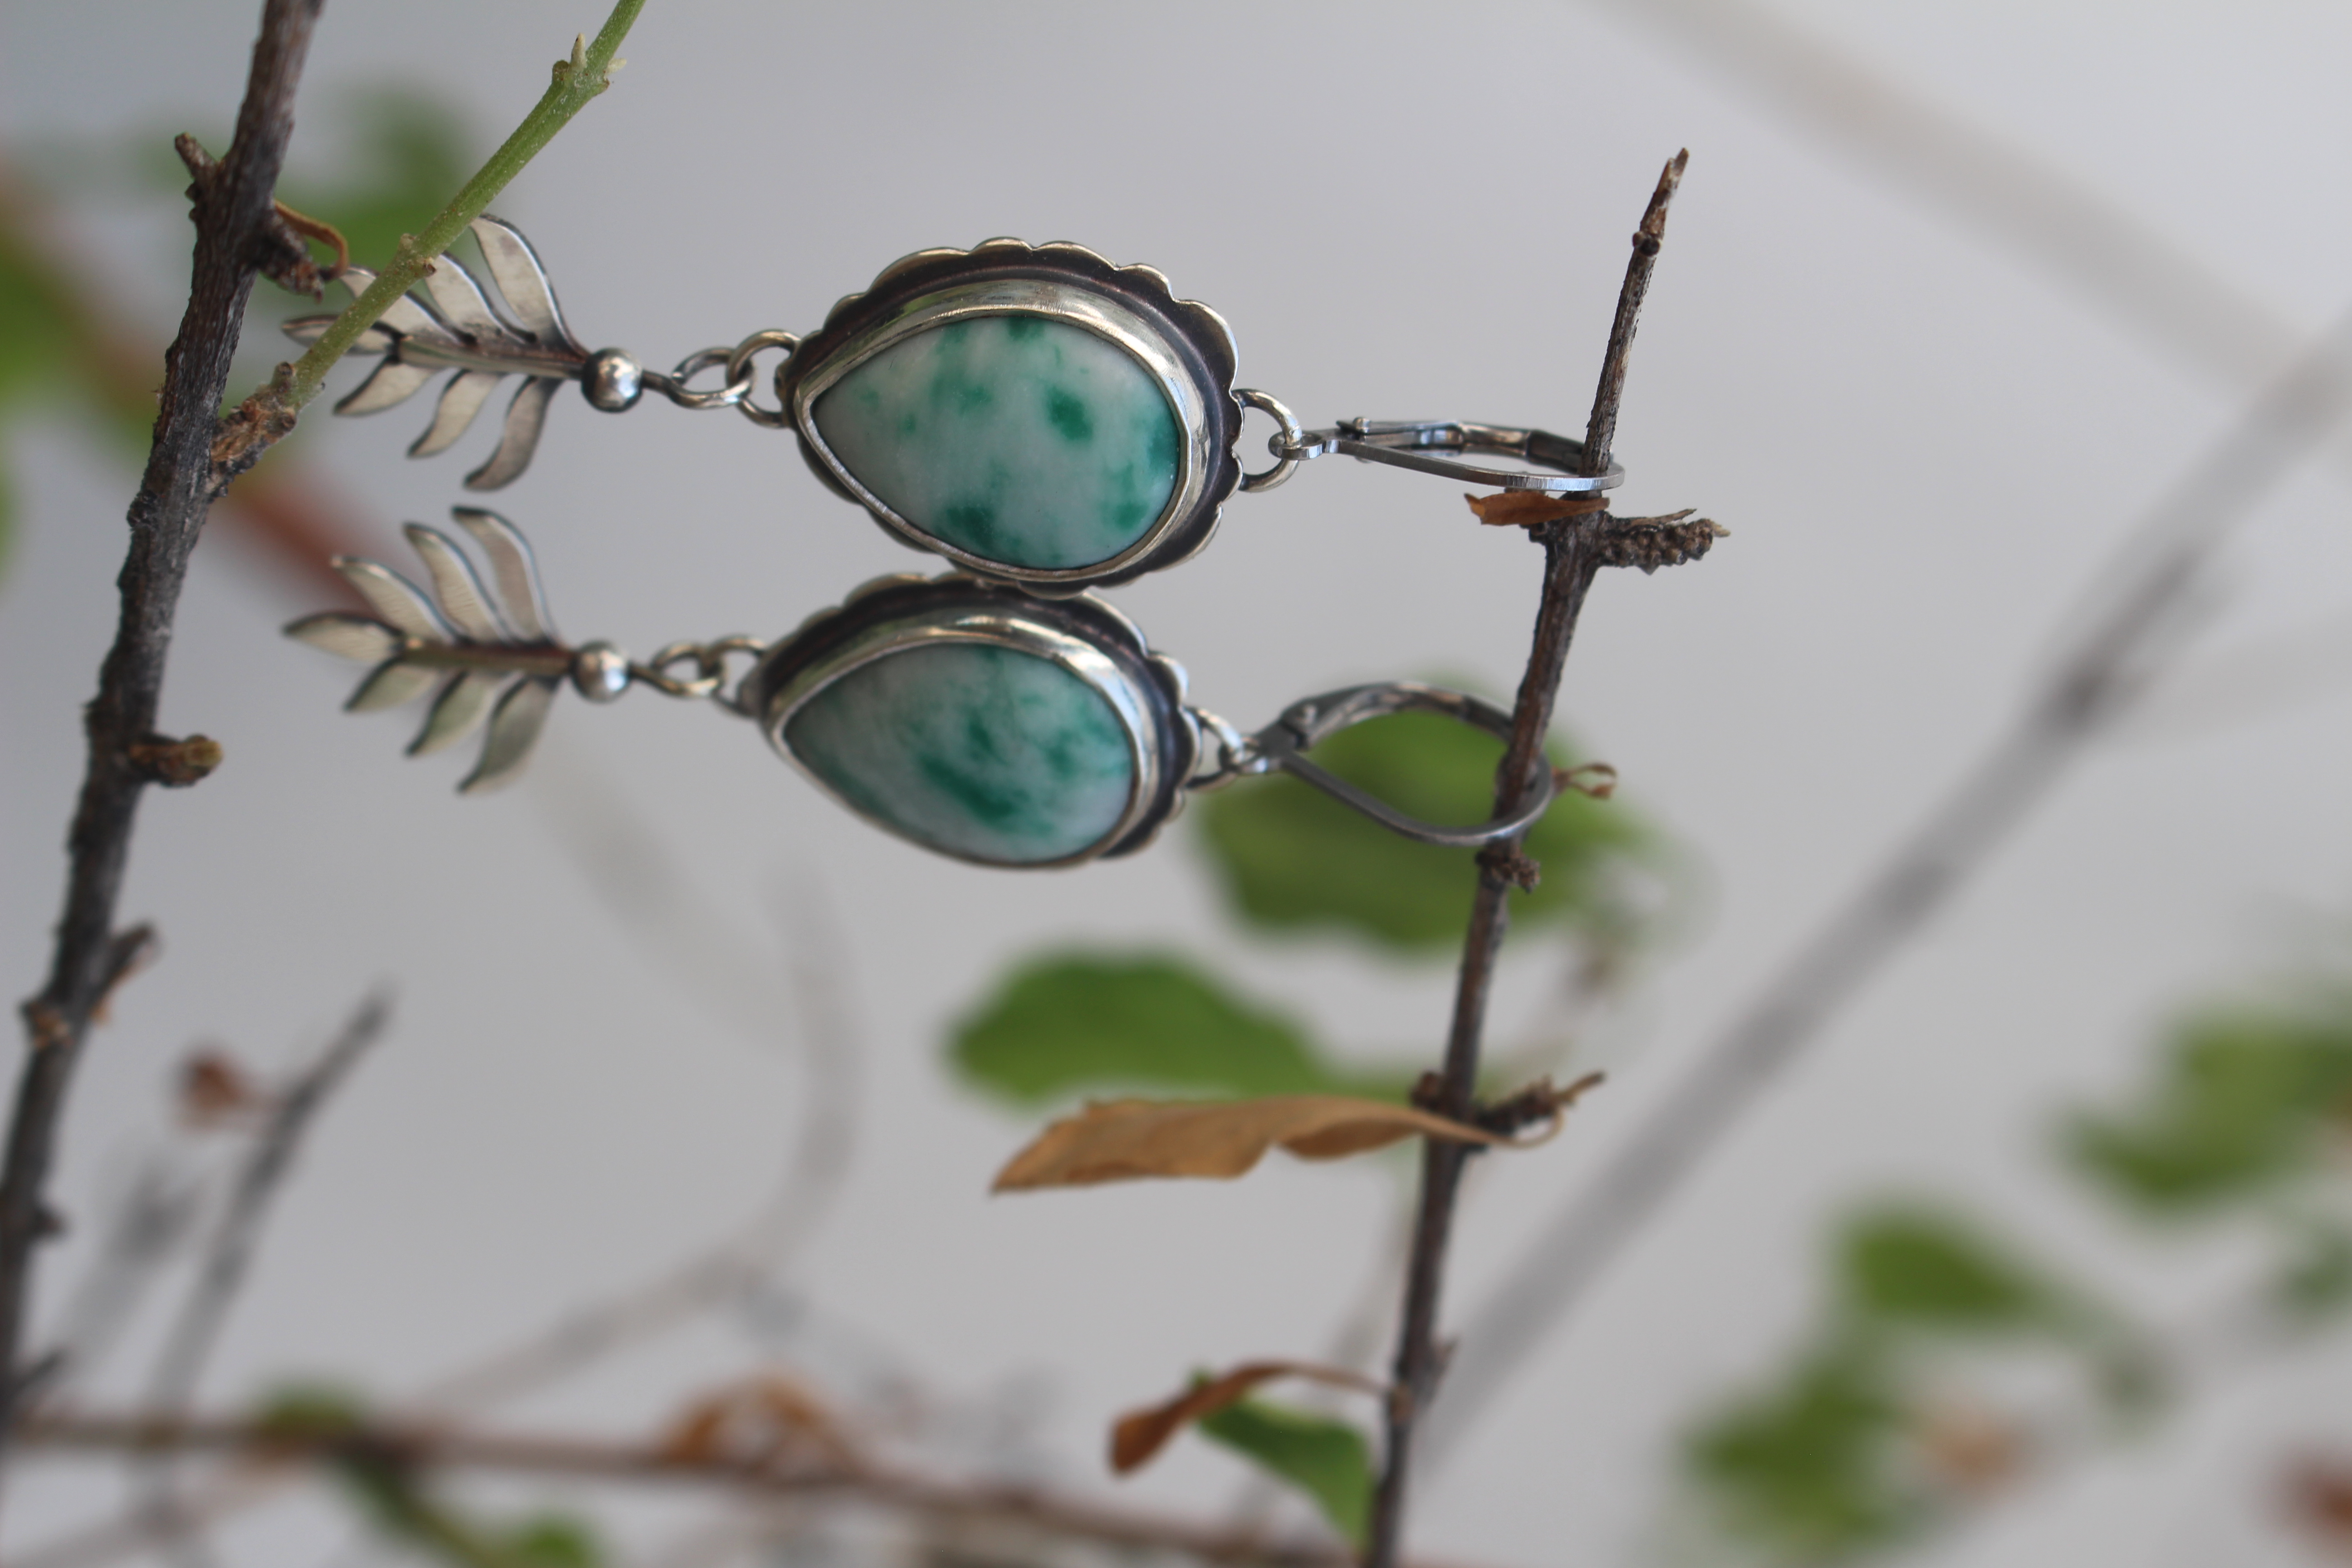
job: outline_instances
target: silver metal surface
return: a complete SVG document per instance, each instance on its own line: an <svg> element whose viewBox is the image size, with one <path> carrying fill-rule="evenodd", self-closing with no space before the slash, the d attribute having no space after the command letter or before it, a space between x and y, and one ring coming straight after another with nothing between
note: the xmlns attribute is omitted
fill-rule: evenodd
<svg viewBox="0 0 2352 1568"><path fill-rule="evenodd" d="M452 446L467 428L502 377L492 372L470 370L456 374L446 384L436 411L434 421L409 448L410 457L434 456Z"/></svg>
<svg viewBox="0 0 2352 1568"><path fill-rule="evenodd" d="M582 657L555 638L527 542L504 520L479 509L459 508L453 515L481 549L491 571L488 582L453 540L437 531L412 522L404 531L429 574L430 593L376 563L351 556L334 557L334 566L364 597L380 619L336 612L299 619L286 628L287 635L329 652L375 666L346 705L356 712L394 707L439 689L424 725L409 748L412 755L431 752L457 743L488 722L488 731L478 763L458 787L476 794L511 780L527 763L558 686Z"/></svg>
<svg viewBox="0 0 2352 1568"><path fill-rule="evenodd" d="M472 537L490 563L500 611L516 637L528 641L553 641L555 637L534 556L525 537L503 517L481 508L453 507L452 518Z"/></svg>
<svg viewBox="0 0 2352 1568"><path fill-rule="evenodd" d="M770 328L751 334L738 343L727 360L727 375L730 384L741 378L749 386L756 378L751 377L751 362L757 353L768 349L781 349L785 356L774 374L775 385L782 386L788 369L790 358L801 342L800 335ZM791 410L782 405L782 395L779 392L779 408L764 409L753 403L748 392L737 405L746 418L763 428L781 429L792 426Z"/></svg>
<svg viewBox="0 0 2352 1568"><path fill-rule="evenodd" d="M1294 702L1275 722L1234 745L1227 741L1231 727L1195 709L1199 722L1221 726L1219 768L1193 784L1193 788L1216 788L1240 775L1278 770L1287 772L1404 837L1448 847L1478 847L1521 833L1541 817L1557 793L1551 772L1545 767L1534 800L1519 812L1466 827L1431 824L1405 813L1307 760L1303 753L1332 734L1370 720L1406 711L1433 711L1484 730L1507 742L1514 723L1511 713L1467 694L1415 682L1391 682L1353 687Z"/></svg>
<svg viewBox="0 0 2352 1568"><path fill-rule="evenodd" d="M1336 454L1508 490L1580 493L1601 491L1617 487L1624 479L1622 465L1612 460L1604 475L1586 476L1573 472L1584 455L1581 441L1540 430L1454 421L1377 422L1354 418L1329 428L1308 431L1294 446L1271 447L1279 458L1299 461ZM1502 469L1456 461L1442 453L1465 453L1513 458L1558 470L1549 474Z"/></svg>
<svg viewBox="0 0 2352 1568"><path fill-rule="evenodd" d="M633 356L621 350L609 348L593 353L583 369L582 383L584 395L591 405L604 412L623 412L634 406L641 397L646 385L644 366Z"/></svg>
<svg viewBox="0 0 2352 1568"><path fill-rule="evenodd" d="M748 371L739 377L731 375L720 388L707 392L691 391L688 384L693 378L708 370L728 364L733 351L724 346L702 349L686 357L667 374L648 371L642 373L645 385L658 392L677 406L697 410L739 405L750 392L753 382Z"/></svg>
<svg viewBox="0 0 2352 1568"><path fill-rule="evenodd" d="M1267 446L1278 459L1275 468L1256 473L1244 472L1238 489L1246 493L1262 493L1282 485L1297 469L1304 458L1298 455L1306 439L1297 416L1278 400L1259 389L1235 387L1232 395L1245 408L1255 408L1272 416L1281 427Z"/></svg>
<svg viewBox="0 0 2352 1568"><path fill-rule="evenodd" d="M376 412L406 401L446 368L459 371L441 397L434 421L410 449L413 456L431 456L453 446L478 416L499 379L512 374L524 378L504 422L500 443L489 459L465 479L467 488L487 490L509 483L527 468L540 437L549 399L562 383L582 378L591 355L569 333L545 273L524 237L505 222L486 215L470 226L482 248L497 300L464 266L446 255L437 258L424 285L426 300L404 295L354 345L352 353L381 353L386 360L358 389L336 405L337 415L355 416ZM335 318L313 315L287 322L284 330L298 342L314 342ZM355 298L375 280L373 272L352 267L340 279Z"/></svg>
<svg viewBox="0 0 2352 1568"><path fill-rule="evenodd" d="M625 692L632 680L629 659L610 642L595 641L583 646L576 653L570 673L574 686L589 701L603 703L614 701Z"/></svg>

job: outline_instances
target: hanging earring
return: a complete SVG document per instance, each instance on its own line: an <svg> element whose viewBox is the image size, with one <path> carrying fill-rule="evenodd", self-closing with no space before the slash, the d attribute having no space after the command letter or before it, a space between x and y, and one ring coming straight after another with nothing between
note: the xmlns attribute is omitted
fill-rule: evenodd
<svg viewBox="0 0 2352 1568"><path fill-rule="evenodd" d="M495 452L464 481L478 491L502 488L526 470L556 389L575 381L594 407L625 412L651 390L688 409L732 407L762 428L795 430L803 458L832 489L864 507L888 532L970 572L1048 595L1113 584L1181 562L1205 545L1230 495L1274 489L1312 458L1338 454L1501 489L1594 497L1622 480L1622 468L1581 475L1582 443L1541 430L1466 423L1352 421L1309 431L1272 395L1236 385L1233 334L1213 309L1178 298L1155 268L1117 266L1077 246L991 239L969 251L925 250L897 261L806 338L771 329L689 356L665 375L619 350L587 351L569 331L535 251L512 226L487 216L473 225L499 303L461 264L443 256L418 297L404 296L352 349L386 361L335 412L364 415L399 405L444 371L455 371L413 456L432 456L457 441L503 377L521 377ZM1247 409L1273 418L1272 467L1244 474L1234 451ZM770 378L774 405L755 402L757 356L772 350L784 355ZM288 322L297 341L314 341L332 317ZM1502 468L1463 460L1475 456L1512 458L1532 469ZM352 268L342 278L356 296L373 275ZM723 384L696 391L691 383L717 369Z"/></svg>
<svg viewBox="0 0 2352 1568"><path fill-rule="evenodd" d="M1427 824L1314 765L1306 753L1329 734L1390 712L1432 710L1507 739L1510 714L1463 693L1406 681L1355 687L1296 702L1271 724L1249 736L1186 700L1186 675L1173 660L1150 650L1136 624L1090 593L1046 601L971 575L883 577L774 642L742 637L671 645L639 665L605 641L570 646L553 629L529 542L496 513L459 507L453 515L488 563L487 580L450 536L414 522L405 531L427 570L429 591L372 561L339 556L334 563L376 614L322 613L289 625L289 637L374 666L346 706L364 711L436 694L410 752L439 751L487 727L483 751L460 791L488 791L519 776L563 683L603 703L640 684L755 721L774 750L843 805L885 830L940 853L984 866L1066 867L1143 848L1192 793L1272 770L1287 771L1399 833L1425 842L1470 848L1525 831L1551 800L1549 775L1524 810L1468 827Z"/></svg>

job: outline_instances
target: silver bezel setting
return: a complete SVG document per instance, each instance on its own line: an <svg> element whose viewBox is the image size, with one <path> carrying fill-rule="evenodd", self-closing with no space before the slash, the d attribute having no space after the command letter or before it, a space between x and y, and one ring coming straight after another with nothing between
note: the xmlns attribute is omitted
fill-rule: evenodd
<svg viewBox="0 0 2352 1568"><path fill-rule="evenodd" d="M1213 310L1175 298L1164 276L1147 267L1117 267L1090 250L1066 243L1035 247L1013 239L992 239L968 252L940 249L914 253L884 270L870 289L838 302L824 325L779 372L776 384L813 468L904 542L953 562L971 574L1052 595L1121 581L1187 559L1209 541L1221 506L1240 479L1234 450L1242 412L1233 395L1234 355L1230 330ZM1113 344L1144 367L1166 397L1180 431L1180 473L1161 513L1131 545L1102 561L1072 567L1026 567L975 554L929 533L873 493L832 450L816 426L814 407L823 394L867 360L912 336L962 320L992 315L1037 317L1076 326Z"/></svg>
<svg viewBox="0 0 2352 1568"><path fill-rule="evenodd" d="M930 851L977 865L1016 869L1065 868L1139 850L1181 809L1200 747L1198 730L1182 704L1184 676L1173 661L1150 654L1135 624L1097 598L1041 602L958 574L924 583L894 576L856 592L839 609L819 615L777 646L746 679L747 704L773 749L825 794L881 830ZM921 646L966 642L1000 647L1050 660L1104 697L1125 729L1134 776L1126 806L1113 827L1077 851L1051 860L1009 860L973 855L917 837L850 801L794 752L786 735L793 718L817 694L856 670Z"/></svg>

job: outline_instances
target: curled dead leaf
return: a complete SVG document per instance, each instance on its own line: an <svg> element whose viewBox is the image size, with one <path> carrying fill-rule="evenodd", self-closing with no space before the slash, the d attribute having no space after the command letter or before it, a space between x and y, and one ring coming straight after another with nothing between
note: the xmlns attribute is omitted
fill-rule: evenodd
<svg viewBox="0 0 2352 1568"><path fill-rule="evenodd" d="M1465 499L1475 514L1486 525L1530 527L1569 517L1598 512L1605 509L1608 498L1599 493L1566 494L1536 490L1507 490L1485 496L1465 494Z"/></svg>
<svg viewBox="0 0 2352 1568"><path fill-rule="evenodd" d="M1556 789L1573 791L1597 800L1611 800L1619 781L1618 771L1612 763L1594 762L1566 768L1554 768L1553 776Z"/></svg>
<svg viewBox="0 0 2352 1568"><path fill-rule="evenodd" d="M1180 1429L1232 1405L1264 1383L1287 1376L1300 1377L1376 1395L1386 1395L1385 1386L1362 1375L1339 1368L1284 1360L1246 1363L1213 1379L1198 1378L1189 1389L1162 1404L1128 1413L1113 1424L1108 1459L1115 1473L1125 1475L1149 1462Z"/></svg>
<svg viewBox="0 0 2352 1568"><path fill-rule="evenodd" d="M820 1461L831 1467L846 1468L855 1461L854 1450L831 1412L820 1399L793 1379L770 1373L730 1384L693 1401L674 1421L658 1446L663 1458L680 1464L725 1464L764 1468L790 1460Z"/></svg>
<svg viewBox="0 0 2352 1568"><path fill-rule="evenodd" d="M194 1050L181 1067L177 1089L178 1110L184 1124L200 1128L219 1126L261 1110L268 1098L255 1084L247 1070L233 1058L215 1047Z"/></svg>
<svg viewBox="0 0 2352 1568"><path fill-rule="evenodd" d="M992 1184L994 1192L1069 1186L1153 1176L1232 1178L1244 1173L1276 1145L1309 1161L1337 1159L1420 1135L1494 1147L1507 1145L1511 1140L1411 1107L1349 1097L1309 1095L1223 1102L1177 1102L1136 1099L1090 1102L1076 1115L1055 1121L1007 1163Z"/></svg>

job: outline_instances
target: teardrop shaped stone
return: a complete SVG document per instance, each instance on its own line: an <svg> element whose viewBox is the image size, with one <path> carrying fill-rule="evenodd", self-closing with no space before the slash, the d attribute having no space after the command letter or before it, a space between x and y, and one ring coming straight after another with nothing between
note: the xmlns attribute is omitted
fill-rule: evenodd
<svg viewBox="0 0 2352 1568"><path fill-rule="evenodd" d="M1111 342L1076 325L1035 315L966 318L902 339L859 364L815 400L811 416L825 445L866 488L914 527L983 559L1027 568L1079 568L1112 558L1141 538L1164 510L1179 476L1180 430L1164 390L1145 365Z"/></svg>
<svg viewBox="0 0 2352 1568"><path fill-rule="evenodd" d="M877 820L924 845L997 863L1029 864L1062 859L1093 846L1118 825L1134 789L1135 768L1125 726L1107 699L1088 683L1051 659L1002 647L973 643L929 643L885 657L840 677L803 704L784 728L790 750L846 801Z"/></svg>

